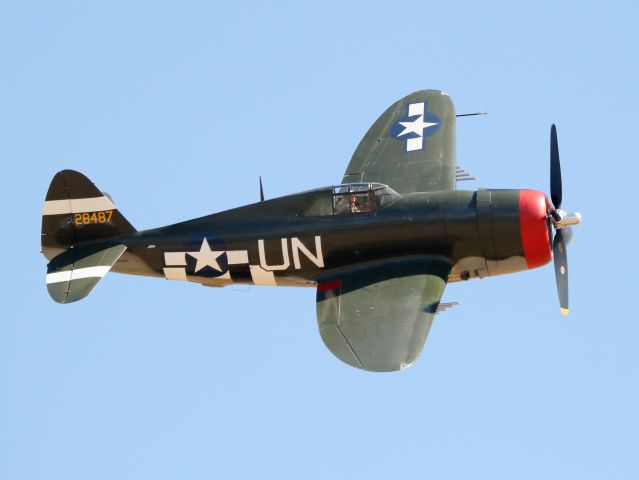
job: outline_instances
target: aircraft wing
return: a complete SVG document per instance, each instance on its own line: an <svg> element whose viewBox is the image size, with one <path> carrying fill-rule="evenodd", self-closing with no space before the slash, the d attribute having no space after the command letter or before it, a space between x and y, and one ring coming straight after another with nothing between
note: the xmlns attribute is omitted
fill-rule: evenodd
<svg viewBox="0 0 639 480"><path fill-rule="evenodd" d="M451 265L446 259L429 257L414 258L389 261L344 272L337 277L318 283L317 294L317 314L320 333L324 342L331 352L347 364L369 371L394 371L410 366L420 355L446 284Z"/></svg>
<svg viewBox="0 0 639 480"><path fill-rule="evenodd" d="M399 193L418 192L425 192L455 189L456 169L456 146L455 141L456 117L453 102L447 94L437 90L423 90L411 94L398 101L386 110L372 126L360 142L346 170L342 183L367 182L379 182L389 186Z"/></svg>

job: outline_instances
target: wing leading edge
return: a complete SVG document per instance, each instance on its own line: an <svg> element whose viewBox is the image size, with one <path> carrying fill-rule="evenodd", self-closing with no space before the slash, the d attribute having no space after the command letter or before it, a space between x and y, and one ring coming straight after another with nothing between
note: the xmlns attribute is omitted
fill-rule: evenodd
<svg viewBox="0 0 639 480"><path fill-rule="evenodd" d="M356 149L344 175L342 183L365 182L377 182L384 183L400 193L438 191L455 189L456 167L456 149L455 138L456 122L455 109L452 101L448 95L438 90L423 90L411 94L396 102L383 113L367 132Z"/></svg>
<svg viewBox="0 0 639 480"><path fill-rule="evenodd" d="M317 313L319 328L322 339L331 352L347 364L369 371L394 371L410 366L421 354L436 311L444 290L451 267L451 263L443 258L420 257L398 260L362 267L343 273L337 278L318 283L317 296Z"/></svg>

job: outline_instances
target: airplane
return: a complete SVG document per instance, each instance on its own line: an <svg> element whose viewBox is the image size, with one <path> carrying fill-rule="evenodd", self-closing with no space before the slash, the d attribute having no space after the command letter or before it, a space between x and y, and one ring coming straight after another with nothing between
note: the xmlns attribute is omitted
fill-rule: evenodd
<svg viewBox="0 0 639 480"><path fill-rule="evenodd" d="M512 273L540 267L553 258L561 313L569 314L567 248L572 226L581 223L581 214L562 210L562 184L556 127L551 127L550 168L550 199L540 191L495 189L457 190L457 183L469 175L456 164L456 112L450 96L439 90L419 90L397 101L378 118L357 146L340 184L266 200L260 179L260 202L159 228L137 231L118 210L110 196L102 192L83 174L70 170L59 171L51 182L43 208L41 243L43 255L48 259L46 283L49 294L58 303L70 303L85 298L108 271L194 282L214 288L234 284L316 287L316 312L321 338L331 352L346 364L368 371L396 371L410 366L420 356L435 315L453 304L440 302L447 283Z"/></svg>

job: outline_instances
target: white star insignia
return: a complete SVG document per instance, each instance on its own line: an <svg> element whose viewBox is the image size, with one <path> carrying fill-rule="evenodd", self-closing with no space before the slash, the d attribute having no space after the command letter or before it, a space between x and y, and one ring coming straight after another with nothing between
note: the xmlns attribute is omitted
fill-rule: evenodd
<svg viewBox="0 0 639 480"><path fill-rule="evenodd" d="M222 273L222 269L217 260L217 259L226 252L222 251L212 251L206 238L204 238L199 252L185 252L197 260L194 272L195 273L208 266Z"/></svg>
<svg viewBox="0 0 639 480"><path fill-rule="evenodd" d="M425 122L422 114L418 118L410 122L398 122L405 129L396 136L400 137L410 133L414 133L422 137L424 129L437 125L437 122Z"/></svg>

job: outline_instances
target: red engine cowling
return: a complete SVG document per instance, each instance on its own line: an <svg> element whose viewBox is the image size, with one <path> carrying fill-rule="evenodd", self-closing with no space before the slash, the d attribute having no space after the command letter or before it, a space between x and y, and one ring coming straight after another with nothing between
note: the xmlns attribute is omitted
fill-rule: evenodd
<svg viewBox="0 0 639 480"><path fill-rule="evenodd" d="M529 269L538 267L546 264L552 259L552 255L547 215L550 205L545 194L539 191L527 190L521 190L519 200L520 222L521 236L526 262Z"/></svg>

